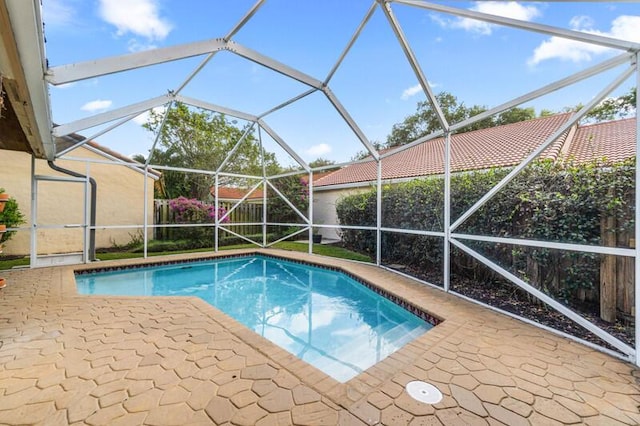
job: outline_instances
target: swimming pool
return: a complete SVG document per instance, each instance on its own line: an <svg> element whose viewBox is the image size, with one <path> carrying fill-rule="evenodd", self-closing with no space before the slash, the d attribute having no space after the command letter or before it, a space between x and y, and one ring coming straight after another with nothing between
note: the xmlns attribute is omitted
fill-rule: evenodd
<svg viewBox="0 0 640 426"><path fill-rule="evenodd" d="M97 295L160 296L194 296L202 299L269 340L341 382L345 382L378 362L434 326L423 320L343 273L314 266L266 256L255 255L176 264L84 273L75 275L79 294Z"/></svg>

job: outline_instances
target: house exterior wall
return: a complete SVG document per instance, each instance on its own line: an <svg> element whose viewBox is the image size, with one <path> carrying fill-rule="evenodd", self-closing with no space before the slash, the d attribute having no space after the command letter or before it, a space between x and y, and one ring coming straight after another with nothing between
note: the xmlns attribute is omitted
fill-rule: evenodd
<svg viewBox="0 0 640 426"><path fill-rule="evenodd" d="M371 190L371 186L365 184L365 186L352 188L331 190L321 190L315 189L313 195L313 222L317 224L326 225L339 225L336 209L336 205L339 200L347 196L367 192ZM341 239L337 229L330 229L325 228L320 230L320 232L324 239Z"/></svg>
<svg viewBox="0 0 640 426"><path fill-rule="evenodd" d="M144 225L144 174L121 165L102 164L67 160L58 160L55 165L83 174L89 173L97 182L97 225ZM55 182L41 181L38 185L38 225L59 225L80 224L84 223L84 184L73 182ZM28 228L31 223L31 155L15 151L0 151L0 186L17 201L27 222L21 226ZM37 232L37 253L44 254L82 252L83 228L51 229L39 228ZM131 229L97 229L96 234L96 248L126 244L141 228ZM28 229L18 231L4 246L4 255L25 255L30 253L30 233ZM36 160L36 175L69 177L50 168L45 160ZM86 148L82 147L73 151L74 157L103 160L105 157ZM148 198L148 222L153 225L153 178L147 178Z"/></svg>

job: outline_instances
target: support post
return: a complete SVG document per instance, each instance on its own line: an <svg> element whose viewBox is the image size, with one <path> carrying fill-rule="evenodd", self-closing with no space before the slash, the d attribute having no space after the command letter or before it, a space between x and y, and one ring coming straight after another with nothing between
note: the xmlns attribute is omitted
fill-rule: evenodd
<svg viewBox="0 0 640 426"><path fill-rule="evenodd" d="M83 227L82 225L83 235L83 263L88 263L93 259L89 259L89 234L92 230L90 228L91 224L89 220L90 212L90 163L86 161L85 166L84 194L84 196Z"/></svg>
<svg viewBox="0 0 640 426"><path fill-rule="evenodd" d="M144 164L144 178L143 180L144 190L143 223L143 258L147 259L148 255L148 190L147 186L148 178L148 164ZM150 153L149 157L152 155ZM154 205L155 207L155 200Z"/></svg>
<svg viewBox="0 0 640 426"><path fill-rule="evenodd" d="M450 289L450 254L451 246L450 242L451 230L451 177L451 133L447 131L445 135L444 164L444 235L445 233L443 244L443 281L444 289L447 293Z"/></svg>
<svg viewBox="0 0 640 426"><path fill-rule="evenodd" d="M36 266L37 258L37 189L36 168L36 159L34 154L32 154L31 159L31 207L30 218L31 222L30 227L30 268L34 268Z"/></svg>
<svg viewBox="0 0 640 426"><path fill-rule="evenodd" d="M313 170L309 170L308 194L308 204L309 202L308 210L309 220L310 218L309 238L308 253L313 255L313 227L314 223L313 214L313 174L314 174Z"/></svg>
<svg viewBox="0 0 640 426"><path fill-rule="evenodd" d="M382 217L382 159L379 158L377 162L377 183L376 218L376 265L381 266L381 239Z"/></svg>
<svg viewBox="0 0 640 426"><path fill-rule="evenodd" d="M262 131L260 126L258 126L258 138L260 146L261 159L262 163L262 180L263 202L263 206L262 210L263 214L262 221L262 229L263 241L262 248L266 248L267 244L267 185L266 168L264 154L264 148L262 140L261 131Z"/></svg>
<svg viewBox="0 0 640 426"><path fill-rule="evenodd" d="M214 197L215 213L214 241L214 251L218 253L219 247L219 227L220 223L219 210L219 176L217 172L215 175Z"/></svg>
<svg viewBox="0 0 640 426"><path fill-rule="evenodd" d="M635 310L634 314L635 322L635 365L640 366L640 309L640 244L635 243L635 272L634 276L635 282ZM640 120L636 119L636 158L635 181L635 224L634 228L635 233L634 238L637 240L640 235L640 163L638 160L640 157ZM638 99L640 95L640 52L636 52L635 59L636 89L636 111L640 106Z"/></svg>

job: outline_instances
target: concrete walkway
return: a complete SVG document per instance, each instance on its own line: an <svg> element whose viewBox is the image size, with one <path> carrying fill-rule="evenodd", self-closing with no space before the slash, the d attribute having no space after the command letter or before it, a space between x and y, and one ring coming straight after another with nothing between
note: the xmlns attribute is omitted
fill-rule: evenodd
<svg viewBox="0 0 640 426"><path fill-rule="evenodd" d="M268 253L335 265L351 271L440 317L445 321L349 382L341 384L260 337L216 309L196 298L77 296L72 266L1 272L9 283L0 293L0 424L7 424L176 425L199 424L276 425L362 424L415 425L525 424L544 425L562 424L623 425L640 424L640 387L636 379L640 373L633 365L380 269L371 266L268 249ZM425 380L437 386L445 396L436 406L419 403L408 396L403 386L414 380ZM129 260L117 264L138 263L142 260Z"/></svg>

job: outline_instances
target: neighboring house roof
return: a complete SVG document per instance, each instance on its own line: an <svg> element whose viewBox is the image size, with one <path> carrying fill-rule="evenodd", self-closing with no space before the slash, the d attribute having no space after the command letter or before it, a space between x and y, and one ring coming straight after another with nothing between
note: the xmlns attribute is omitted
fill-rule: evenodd
<svg viewBox="0 0 640 426"><path fill-rule="evenodd" d="M582 126L578 128L575 136L569 145L565 155L569 158L575 159L578 162L583 163L604 158L609 162L618 162L634 156L636 151L636 118L625 119Z"/></svg>
<svg viewBox="0 0 640 426"><path fill-rule="evenodd" d="M326 171L314 172L313 177L313 181L314 185L321 179L333 173L333 170L329 171ZM303 175L301 178L304 182L308 182L308 175Z"/></svg>
<svg viewBox="0 0 640 426"><path fill-rule="evenodd" d="M218 191L218 198L224 200L240 200L247 194L250 188L233 187L225 186L219 186ZM247 200L262 200L263 196L263 189L258 188L247 197ZM314 184L320 179L332 173L332 171L327 172L320 172L314 173L313 178ZM300 178L303 182L308 182L308 175L304 173ZM211 195L214 196L214 186L211 189Z"/></svg>
<svg viewBox="0 0 640 426"><path fill-rule="evenodd" d="M457 172L487 169L493 167L507 167L517 165L562 126L570 118L571 112L554 115L506 125L451 135L451 172ZM579 127L574 135L572 129L566 132L545 150L539 157L554 159L573 156L581 163L606 156L610 161L617 161L635 155L635 119L629 119L595 125ZM444 137L428 141L382 159L382 180L391 180L439 174L444 174ZM372 160L347 166L319 180L314 186L323 187L376 181L377 163ZM586 143L592 140L597 142Z"/></svg>
<svg viewBox="0 0 640 426"><path fill-rule="evenodd" d="M126 156L101 145L91 139L82 145L82 146L108 158L113 159L113 158L138 166L142 164ZM85 138L78 134L74 133L63 137L56 138L56 154L58 154L74 145L75 145L85 140ZM151 178L157 179L162 175L159 171L149 168L149 174ZM144 173L143 169L138 167L130 167L139 172Z"/></svg>

